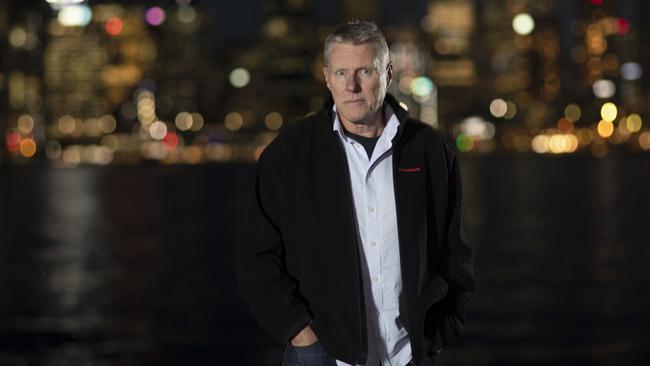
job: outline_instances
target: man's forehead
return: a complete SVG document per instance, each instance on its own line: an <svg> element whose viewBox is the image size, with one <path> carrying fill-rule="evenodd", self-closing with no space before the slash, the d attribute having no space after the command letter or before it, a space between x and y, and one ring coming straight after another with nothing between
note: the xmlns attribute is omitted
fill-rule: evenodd
<svg viewBox="0 0 650 366"><path fill-rule="evenodd" d="M330 51L332 52L336 51L359 52L366 52L375 53L375 45L370 42L361 43L345 42L333 42Z"/></svg>
<svg viewBox="0 0 650 366"><path fill-rule="evenodd" d="M365 43L357 44L345 42L334 43L330 50L330 63L336 63L363 62L373 64L375 57L375 46L371 43Z"/></svg>

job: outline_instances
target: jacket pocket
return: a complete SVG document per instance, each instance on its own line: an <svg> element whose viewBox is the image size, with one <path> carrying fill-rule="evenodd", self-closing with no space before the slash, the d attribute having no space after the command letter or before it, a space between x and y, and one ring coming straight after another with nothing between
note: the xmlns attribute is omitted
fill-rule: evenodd
<svg viewBox="0 0 650 366"><path fill-rule="evenodd" d="M434 275L433 279L429 283L424 290L421 297L422 303L424 306L425 310L435 303L443 299L447 295L448 289L448 283L442 277L438 275Z"/></svg>

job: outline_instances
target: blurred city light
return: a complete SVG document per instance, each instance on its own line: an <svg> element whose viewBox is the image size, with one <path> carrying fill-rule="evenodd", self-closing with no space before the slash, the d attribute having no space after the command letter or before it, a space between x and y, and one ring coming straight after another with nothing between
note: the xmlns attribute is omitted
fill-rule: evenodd
<svg viewBox="0 0 650 366"><path fill-rule="evenodd" d="M593 89L594 95L599 98L604 99L611 98L615 93L616 87L613 81L605 79L601 79L595 81L593 85Z"/></svg>
<svg viewBox="0 0 650 366"><path fill-rule="evenodd" d="M517 34L522 35L527 35L531 33L534 29L535 25L534 19L530 15L526 13L522 13L517 15L513 18L512 25L513 29Z"/></svg>
<svg viewBox="0 0 650 366"><path fill-rule="evenodd" d="M25 46L27 39L28 36L26 30L22 27L15 27L10 30L9 35L9 42L13 47L18 48Z"/></svg>
<svg viewBox="0 0 650 366"><path fill-rule="evenodd" d="M243 115L237 112L231 112L226 115L224 123L226 128L231 131L235 131L239 130L242 126L244 121L243 120Z"/></svg>
<svg viewBox="0 0 650 366"><path fill-rule="evenodd" d="M196 11L193 7L189 6L181 6L178 11L177 16L180 22L188 24L193 22L195 21L197 16Z"/></svg>
<svg viewBox="0 0 650 366"><path fill-rule="evenodd" d="M644 150L650 150L650 132L648 131L644 131L646 132L641 133L639 137L639 146Z"/></svg>
<svg viewBox="0 0 650 366"><path fill-rule="evenodd" d="M283 123L283 119L281 114L277 112L271 112L266 115L265 120L265 124L268 129L272 131L276 131L276 130L280 129Z"/></svg>
<svg viewBox="0 0 650 366"><path fill-rule="evenodd" d="M123 28L123 23L121 19L118 17L112 17L107 20L106 19L105 27L106 31L109 35L114 36L119 35Z"/></svg>
<svg viewBox="0 0 650 366"><path fill-rule="evenodd" d="M203 116L199 113L194 112L196 113L191 113L192 119L191 131L199 131L203 128L204 124L204 120Z"/></svg>
<svg viewBox="0 0 650 366"><path fill-rule="evenodd" d="M17 127L19 131L23 134L27 134L31 133L34 127L34 120L32 116L24 114L19 117L17 121Z"/></svg>
<svg viewBox="0 0 650 366"><path fill-rule="evenodd" d="M59 10L57 19L62 25L67 26L85 26L91 21L92 17L92 10L86 5L71 5L69 6L65 6Z"/></svg>
<svg viewBox="0 0 650 366"><path fill-rule="evenodd" d="M255 159L281 128L300 117L311 114L322 106L322 37L330 28L318 22L308 28L281 8L265 8L258 34L233 49L228 44L238 36L213 31L214 8L184 0L145 6L126 3L99 3L77 0L49 0L52 11L7 17L9 5L0 4L0 29L5 30L5 67L0 74L0 127L5 138L0 150L0 162L32 163L47 158L57 165L136 163L142 159L156 159L166 164ZM466 0L458 2L427 1L426 12L417 18L416 27L386 27L395 80L388 88L411 115L453 137L458 148L470 153L511 152L584 153L603 156L617 150L642 154L648 126L641 122L648 112L647 89L642 76L646 60L639 36L647 27L615 3L592 2L594 6L572 7L561 21L569 20L567 29L557 27L559 5L533 6L529 3L480 5ZM308 18L313 15L307 2L299 1L289 5Z"/></svg>
<svg viewBox="0 0 650 366"><path fill-rule="evenodd" d="M491 101L490 106L489 105L490 113L495 117L500 118L506 115L507 110L507 106L506 102L502 99L498 98Z"/></svg>
<svg viewBox="0 0 650 366"><path fill-rule="evenodd" d="M117 126L117 122L113 116L111 115L103 115L99 120L99 128L102 133L107 134L114 132Z"/></svg>
<svg viewBox="0 0 650 366"><path fill-rule="evenodd" d="M157 6L153 6L155 7L148 8L145 12L145 19L148 24L154 26L159 26L165 21L166 15L165 11L161 8Z"/></svg>
<svg viewBox="0 0 650 366"><path fill-rule="evenodd" d="M191 114L187 112L182 112L178 113L175 119L175 124L178 129L182 131L186 131L191 129L193 122L193 118Z"/></svg>
<svg viewBox="0 0 650 366"><path fill-rule="evenodd" d="M54 5L70 5L82 3L86 0L46 0L47 3Z"/></svg>
<svg viewBox="0 0 650 366"><path fill-rule="evenodd" d="M607 102L602 105L600 112L601 117L604 121L609 122L613 122L616 118L618 112L617 108L615 104L610 102Z"/></svg>
<svg viewBox="0 0 650 366"><path fill-rule="evenodd" d="M573 122L575 122L579 120L581 116L581 108L576 104L571 103L566 106L564 110L564 114L567 119Z"/></svg>
<svg viewBox="0 0 650 366"><path fill-rule="evenodd" d="M614 131L614 126L612 122L607 120L602 120L598 123L597 128L598 133L601 137L606 138L611 137Z"/></svg>
<svg viewBox="0 0 650 366"><path fill-rule="evenodd" d="M150 125L149 129L149 133L152 139L157 140L162 140L165 136L166 135L168 130L166 125L164 122L160 121L155 121Z"/></svg>
<svg viewBox="0 0 650 366"><path fill-rule="evenodd" d="M642 119L640 115L635 113L633 113L628 116L625 121L627 129L632 133L640 131L642 127Z"/></svg>
<svg viewBox="0 0 650 366"><path fill-rule="evenodd" d="M456 139L456 147L461 151L466 152L471 151L474 146L474 141L472 137L462 134L460 134Z"/></svg>
<svg viewBox="0 0 650 366"><path fill-rule="evenodd" d="M5 137L5 142L8 150L12 152L17 152L20 148L20 144L22 140L20 133L14 131L12 132L8 132Z"/></svg>
<svg viewBox="0 0 650 366"><path fill-rule="evenodd" d="M628 62L623 64L622 63L620 70L622 78L629 81L636 80L640 79L642 75L642 68L640 64L636 62Z"/></svg>
<svg viewBox="0 0 650 366"><path fill-rule="evenodd" d="M250 74L248 70L240 67L241 68L236 68L232 70L229 76L230 83L237 88L242 88L249 84L250 78Z"/></svg>
<svg viewBox="0 0 650 366"><path fill-rule="evenodd" d="M419 97L419 101L422 101L429 97L433 89L433 82L429 78L421 76L416 78L412 80L410 87L411 93L418 97Z"/></svg>

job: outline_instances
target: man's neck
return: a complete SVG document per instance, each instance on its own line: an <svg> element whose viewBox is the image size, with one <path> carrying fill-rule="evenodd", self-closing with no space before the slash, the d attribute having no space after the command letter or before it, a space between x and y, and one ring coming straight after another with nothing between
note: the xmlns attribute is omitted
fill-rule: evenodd
<svg viewBox="0 0 650 366"><path fill-rule="evenodd" d="M377 137L381 135L385 126L385 121L383 109L377 111L370 121L366 123L354 123L344 120L339 114L339 119L345 130L351 133L365 137Z"/></svg>

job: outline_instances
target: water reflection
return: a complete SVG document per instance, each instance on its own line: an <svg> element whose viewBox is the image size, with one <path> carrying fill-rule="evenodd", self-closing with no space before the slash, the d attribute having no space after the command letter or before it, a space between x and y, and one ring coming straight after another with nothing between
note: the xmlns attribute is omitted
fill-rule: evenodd
<svg viewBox="0 0 650 366"><path fill-rule="evenodd" d="M238 290L234 273L233 222L239 211L243 184L252 182L253 168L247 165L86 167L74 169L1 168L0 194L0 365L278 365L283 348L259 329ZM475 249L479 291L471 307L465 337L441 354L440 363L466 365L638 365L647 363L650 296L646 295L650 282L644 274L650 255L646 214L650 204L647 185L650 180L650 157L593 159L589 157L491 156L462 161L465 193Z"/></svg>

